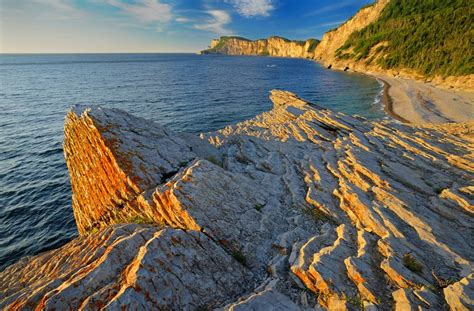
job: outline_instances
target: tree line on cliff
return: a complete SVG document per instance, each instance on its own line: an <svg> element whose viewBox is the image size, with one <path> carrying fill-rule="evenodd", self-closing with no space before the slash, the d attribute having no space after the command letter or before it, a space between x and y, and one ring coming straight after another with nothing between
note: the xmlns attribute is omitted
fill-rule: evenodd
<svg viewBox="0 0 474 311"><path fill-rule="evenodd" d="M472 0L392 0L383 10L378 20L359 31L352 33L344 45L336 51L336 56L340 59L351 59L369 64L378 65L385 69L409 68L427 76L439 75L444 76L460 76L474 73L474 58L473 54L474 36L474 8Z"/></svg>

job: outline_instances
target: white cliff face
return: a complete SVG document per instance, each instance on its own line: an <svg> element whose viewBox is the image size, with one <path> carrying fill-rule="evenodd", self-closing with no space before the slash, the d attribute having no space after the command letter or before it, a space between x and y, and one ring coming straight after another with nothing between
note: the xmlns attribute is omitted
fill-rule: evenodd
<svg viewBox="0 0 474 311"><path fill-rule="evenodd" d="M204 54L210 54L214 53L232 55L258 55L263 56L286 57L309 58L313 58L315 49L317 42L313 38L306 41L292 41L277 37L252 41L236 37L224 37L219 40L212 40L210 49L202 52Z"/></svg>
<svg viewBox="0 0 474 311"><path fill-rule="evenodd" d="M153 123L113 109L76 109L70 112L66 123L65 150L75 198L74 210L82 235L61 248L22 260L0 273L0 309L97 309L140 308L252 310L270 308L293 310L317 307L342 310L362 307L382 309L450 308L466 310L472 307L474 247L471 237L473 228L474 123L459 123L434 126L403 125L393 121L372 122L327 110L306 102L289 92L273 91L271 97L275 108L252 119L197 138L191 135L174 133Z"/></svg>

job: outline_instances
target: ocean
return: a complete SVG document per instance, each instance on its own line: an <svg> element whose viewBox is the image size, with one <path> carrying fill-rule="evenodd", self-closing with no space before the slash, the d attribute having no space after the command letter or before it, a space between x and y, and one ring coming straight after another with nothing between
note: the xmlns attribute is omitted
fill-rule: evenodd
<svg viewBox="0 0 474 311"><path fill-rule="evenodd" d="M268 96L271 89L289 90L308 100L330 109L363 116L369 119L387 118L380 103L382 86L377 80L364 75L328 70L311 61L300 59L182 54L53 54L49 55L0 55L0 270L24 256L59 247L78 235L71 207L71 191L62 149L64 117L73 104L99 105L123 109L135 115L153 120L174 130L196 133L211 131L252 117L271 108Z"/></svg>

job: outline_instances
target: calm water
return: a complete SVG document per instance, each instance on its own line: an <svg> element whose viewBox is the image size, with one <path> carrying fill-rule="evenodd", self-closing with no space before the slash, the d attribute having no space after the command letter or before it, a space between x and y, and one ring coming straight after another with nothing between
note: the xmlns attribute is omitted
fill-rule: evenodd
<svg viewBox="0 0 474 311"><path fill-rule="evenodd" d="M369 118L384 118L380 104L376 99L381 89L377 81L364 76L327 70L313 62L297 59L247 57L201 56L189 54L86 54L80 55L0 55L0 269L26 255L30 255L62 245L78 234L70 205L70 187L62 149L64 116L72 104L99 104L109 107L121 108L136 115L151 119L178 131L200 132L213 130L244 120L271 108L267 93L274 88L292 91L309 100L332 109L352 114L356 113Z"/></svg>

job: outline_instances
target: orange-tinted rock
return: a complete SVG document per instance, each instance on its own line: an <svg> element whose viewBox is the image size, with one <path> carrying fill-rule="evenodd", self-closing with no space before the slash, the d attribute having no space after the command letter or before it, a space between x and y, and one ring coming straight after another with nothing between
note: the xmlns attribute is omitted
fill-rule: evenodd
<svg viewBox="0 0 474 311"><path fill-rule="evenodd" d="M0 308L100 308L170 308L221 307L229 309L242 309L265 305L293 309L312 306L346 309L363 306L384 309L413 307L430 308L469 308L472 294L473 242L470 238L474 227L472 190L474 145L470 134L474 129L474 123L418 126L400 124L393 121L373 122L324 109L309 103L288 92L272 91L274 108L252 119L197 138L191 135L174 133L153 123L113 109L73 108L66 122L65 149L74 195L73 206L81 236L60 249L23 260L0 273ZM124 222L149 222L154 225L124 226Z"/></svg>

